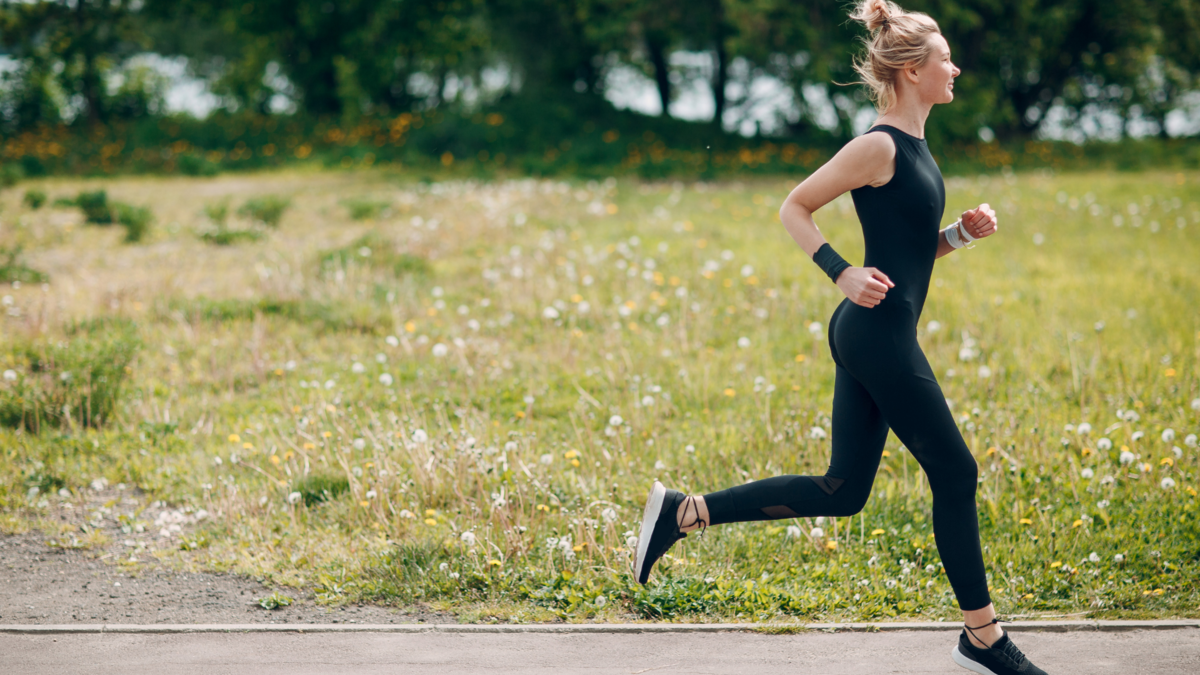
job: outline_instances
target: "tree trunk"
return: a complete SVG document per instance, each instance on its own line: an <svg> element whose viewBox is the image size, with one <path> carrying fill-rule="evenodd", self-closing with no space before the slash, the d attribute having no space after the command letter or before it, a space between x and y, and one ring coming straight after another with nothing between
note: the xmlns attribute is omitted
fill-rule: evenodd
<svg viewBox="0 0 1200 675"><path fill-rule="evenodd" d="M726 87L728 76L728 54L726 46L726 39L728 32L722 0L714 0L715 50L715 69L713 85L714 107L713 123L719 130L722 126L724 109L726 105Z"/></svg>
<svg viewBox="0 0 1200 675"><path fill-rule="evenodd" d="M651 32L646 36L646 47L654 70L656 83L661 103L663 117L670 117L669 106L671 95L670 87L669 70L666 58L667 41L659 33Z"/></svg>

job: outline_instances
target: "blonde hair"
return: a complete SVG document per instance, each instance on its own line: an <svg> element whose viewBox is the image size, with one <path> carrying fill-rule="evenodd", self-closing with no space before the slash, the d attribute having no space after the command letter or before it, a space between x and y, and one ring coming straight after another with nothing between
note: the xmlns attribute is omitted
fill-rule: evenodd
<svg viewBox="0 0 1200 675"><path fill-rule="evenodd" d="M867 48L865 58L855 57L853 67L862 79L855 83L867 86L870 98L880 113L885 113L897 102L896 83L898 73L907 67L920 67L927 61L933 49L928 36L941 33L938 23L922 12L907 12L890 0L862 0L849 17L864 24L872 36L862 39Z"/></svg>

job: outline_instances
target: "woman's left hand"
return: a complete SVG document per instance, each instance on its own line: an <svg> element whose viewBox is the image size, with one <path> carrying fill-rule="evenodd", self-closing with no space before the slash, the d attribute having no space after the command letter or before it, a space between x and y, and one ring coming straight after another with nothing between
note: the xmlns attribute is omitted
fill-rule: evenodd
<svg viewBox="0 0 1200 675"><path fill-rule="evenodd" d="M986 202L978 207L964 212L961 218L962 226L969 236L975 239L980 239L994 234L998 230L997 220L994 212Z"/></svg>

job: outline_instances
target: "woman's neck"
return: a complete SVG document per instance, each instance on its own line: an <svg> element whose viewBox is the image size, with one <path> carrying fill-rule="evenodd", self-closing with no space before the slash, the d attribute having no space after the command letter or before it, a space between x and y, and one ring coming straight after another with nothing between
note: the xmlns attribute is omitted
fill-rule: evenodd
<svg viewBox="0 0 1200 675"><path fill-rule="evenodd" d="M887 124L918 138L924 139L924 125L932 106L918 101L909 101L902 97L892 108L877 119L875 124Z"/></svg>

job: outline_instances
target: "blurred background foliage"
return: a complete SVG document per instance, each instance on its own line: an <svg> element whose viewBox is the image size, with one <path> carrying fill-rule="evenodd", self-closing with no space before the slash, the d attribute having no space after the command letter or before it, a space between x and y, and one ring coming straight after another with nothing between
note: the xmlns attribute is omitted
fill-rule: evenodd
<svg viewBox="0 0 1200 675"><path fill-rule="evenodd" d="M861 129L870 105L849 67L865 33L846 17L850 4L817 0L253 0L0 0L0 130L6 175L163 171L196 174L314 160L341 166L394 162L475 172L697 174L734 170L774 171L814 167ZM1171 139L1167 117L1174 111L1199 108L1196 76L1200 71L1200 12L1195 0L910 0L905 9L925 11L938 20L961 69L955 105L936 108L927 125L940 161L966 169L1047 164L1128 167L1200 163L1185 133ZM609 95L617 72L638 74L657 92L658 114L617 109ZM167 104L172 83L162 63L178 64L210 104L200 116ZM680 98L707 91L711 120L677 119ZM764 81L788 102L763 119ZM1047 124L1068 130L1067 142L1047 140ZM1101 137L1118 143L1083 143Z"/></svg>

